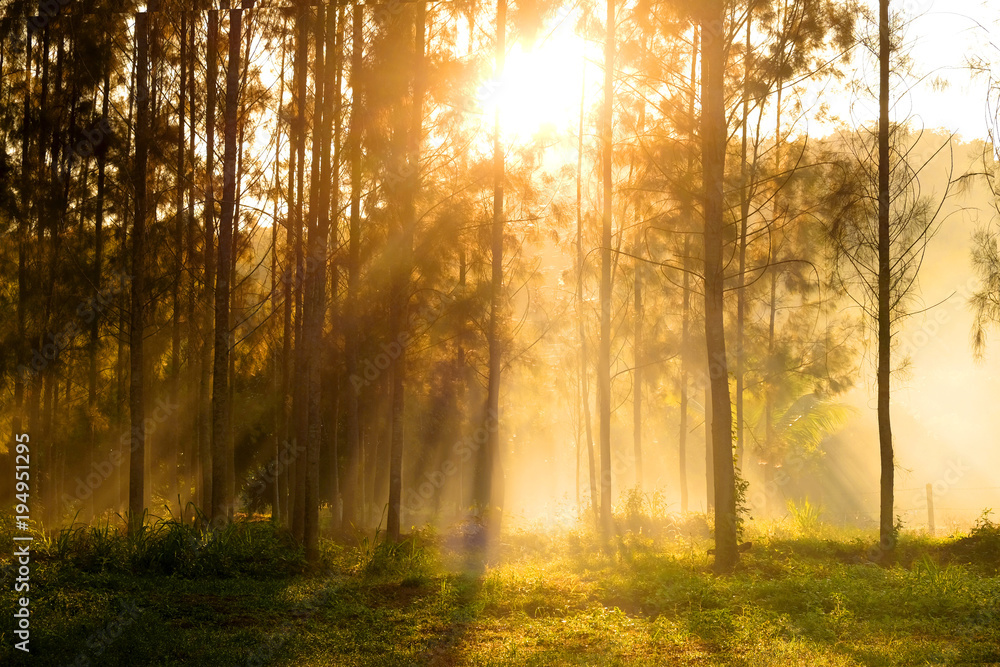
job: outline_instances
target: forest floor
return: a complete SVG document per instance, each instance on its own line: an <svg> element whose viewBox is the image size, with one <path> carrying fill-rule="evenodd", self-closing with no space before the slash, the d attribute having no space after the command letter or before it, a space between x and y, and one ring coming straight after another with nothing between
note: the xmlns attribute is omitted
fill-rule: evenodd
<svg viewBox="0 0 1000 667"><path fill-rule="evenodd" d="M732 576L713 575L707 537L681 525L633 527L604 545L590 530L510 531L484 565L465 556L459 539L421 532L396 546L365 538L352 547L324 541L322 568L305 573L299 555L286 553L290 542L266 523L245 523L215 542L195 539L175 523L133 541L98 530L71 531L35 550L30 578L31 659L13 649L10 615L0 628L0 665L400 665L751 665L1000 665L1000 526L983 520L969 535L935 539L904 532L889 565L868 534L818 525L806 534L778 524L747 529L753 544ZM3 609L15 608L14 571L6 549L3 555ZM10 545L9 529L0 536Z"/></svg>

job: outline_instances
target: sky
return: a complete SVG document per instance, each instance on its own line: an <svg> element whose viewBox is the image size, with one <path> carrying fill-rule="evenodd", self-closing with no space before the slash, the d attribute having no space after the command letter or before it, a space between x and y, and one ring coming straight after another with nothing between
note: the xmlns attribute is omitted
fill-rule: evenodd
<svg viewBox="0 0 1000 667"><path fill-rule="evenodd" d="M895 0L889 5L914 18L907 35L913 46L913 56L918 74L929 75L912 93L912 109L919 114L927 128L943 128L959 134L965 139L984 138L986 134L986 82L981 79L971 79L966 64L970 57L981 56L1000 63L1000 5L982 0ZM931 82L936 78L946 79L948 87L943 90L935 90Z"/></svg>

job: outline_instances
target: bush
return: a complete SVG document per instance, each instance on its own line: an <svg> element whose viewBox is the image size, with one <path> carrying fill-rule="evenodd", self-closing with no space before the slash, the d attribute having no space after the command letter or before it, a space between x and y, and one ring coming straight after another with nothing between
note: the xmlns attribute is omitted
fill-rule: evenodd
<svg viewBox="0 0 1000 667"><path fill-rule="evenodd" d="M305 570L304 552L289 533L268 521L237 521L218 529L211 530L173 519L159 519L143 526L131 534L123 528L114 528L109 524L91 527L81 526L66 528L44 546L44 556L85 572L111 572L133 574L156 574L195 577L199 576L271 578L289 576Z"/></svg>
<svg viewBox="0 0 1000 667"><path fill-rule="evenodd" d="M982 512L968 535L960 538L946 547L947 555L956 560L982 566L993 572L1000 570L1000 524L995 523L989 518L993 510L987 509Z"/></svg>

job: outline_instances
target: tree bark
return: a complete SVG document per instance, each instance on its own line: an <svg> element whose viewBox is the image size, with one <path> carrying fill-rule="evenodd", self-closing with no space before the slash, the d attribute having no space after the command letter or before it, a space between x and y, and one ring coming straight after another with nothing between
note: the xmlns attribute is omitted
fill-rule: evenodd
<svg viewBox="0 0 1000 667"><path fill-rule="evenodd" d="M501 139L501 112L498 104L494 113L493 144L493 216L491 232L491 271L489 317L487 336L488 350L488 369L487 396L483 419L488 434L484 449L480 450L475 474L476 500L483 519L487 538L491 539L499 535L502 519L503 474L501 461L499 423L499 404L502 348L500 338L500 319L502 315L503 273L504 197L505 162ZM505 65L507 0L498 0L497 5L494 61L495 65L494 77L497 81L502 77Z"/></svg>
<svg viewBox="0 0 1000 667"><path fill-rule="evenodd" d="M294 208L295 262L294 296L295 300L295 324L294 381L292 389L292 425L297 451L303 451L308 437L308 413L306 403L306 350L302 336L305 316L304 286L305 282L304 227L306 220L303 214L305 197L306 118L308 39L307 15L308 7L300 6L296 16L296 50L294 66L296 112L294 133L298 190ZM304 538L305 467L307 457L295 456L291 464L289 500L292 532L296 540L302 543Z"/></svg>
<svg viewBox="0 0 1000 667"><path fill-rule="evenodd" d="M212 472L211 514L214 525L220 525L232 520L234 509L234 489L230 483L233 452L230 443L230 406L229 383L230 328L229 318L231 265L233 256L234 217L236 194L237 121L241 48L242 9L230 9L229 14L229 49L226 82L223 170L223 190L220 216L218 269L215 288L215 341L213 394Z"/></svg>
<svg viewBox="0 0 1000 667"><path fill-rule="evenodd" d="M690 341L690 299L691 295L690 282L692 268L690 234L685 230L684 237L682 291L682 320L680 410L678 466L681 502L681 512L686 513L689 508L689 499L687 479L687 449L689 393ZM690 73L690 96L688 106L688 113L693 123L695 103L697 95L697 64L699 52L699 40L700 34L696 24L692 29L692 51ZM694 218L694 206L688 197L686 213L689 220ZM694 173L694 157L693 151L688 155L687 172Z"/></svg>
<svg viewBox="0 0 1000 667"><path fill-rule="evenodd" d="M360 274L360 201L362 188L361 151L364 111L362 74L364 6L355 4L352 8L352 48L350 81L351 91L351 114L346 147L351 173L350 211L348 240L347 291L344 310L345 354L346 373L352 385L346 392L347 405L346 432L346 467L342 486L343 504L343 523L345 527L357 524L362 503L359 482L361 451L359 411L359 392L362 386L358 372L358 297Z"/></svg>
<svg viewBox="0 0 1000 667"><path fill-rule="evenodd" d="M180 70L177 114L178 122L178 132L176 149L174 244L174 271L172 291L171 351L170 366L170 393L173 404L177 405L180 401L181 365L181 278L184 266L184 189L185 149L186 65L186 13L182 12L180 34ZM183 512L183 501L179 498L184 476L179 465L185 463L179 451L183 441L181 428L170 429L165 480L168 490L167 501L172 501L176 495L179 505L179 517Z"/></svg>
<svg viewBox="0 0 1000 667"><path fill-rule="evenodd" d="M95 247L92 274L92 296L97 304L101 294L104 239L104 215L106 188L106 172L108 137L102 135L99 144L96 148L98 169L95 221ZM99 316L92 312L89 335L88 402L88 414L90 440L87 455L88 466L86 471L89 475L98 447L98 430L96 426L98 407L99 355L100 337ZM101 127L103 132L108 126L110 87L110 65L104 68L103 77L103 89L101 113ZM96 501L96 493L91 493L88 503L88 513L92 518L97 510Z"/></svg>
<svg viewBox="0 0 1000 667"><path fill-rule="evenodd" d="M750 199L748 187L748 161L747 157L748 141L749 84L752 5L748 5L746 23L746 50L744 60L741 131L740 198L739 251L738 260L737 318L736 327L736 397L736 454L737 466L742 468L744 455L744 423L745 339L744 327L746 300L746 258Z"/></svg>
<svg viewBox="0 0 1000 667"><path fill-rule="evenodd" d="M143 341L145 282L146 203L146 173L148 153L149 113L149 97L148 74L149 65L148 32L148 13L140 12L136 17L135 27L137 43L137 118L134 162L132 176L135 199L131 254L133 275L130 308L130 384L129 399L130 421L129 498L129 529L132 533L141 527L144 516L144 486L145 428Z"/></svg>
<svg viewBox="0 0 1000 667"><path fill-rule="evenodd" d="M390 344L397 353L391 367L392 379L389 506L387 525L387 538L398 542L400 535L402 484L402 461L404 437L404 407L407 346L405 340L408 329L408 307L412 266L412 247L417 218L416 205L420 190L420 150L423 132L423 102L425 91L425 57L426 3L416 3L414 43L414 65L410 114L407 131L407 166L406 191L401 223L398 260L394 264L395 273L390 318L394 337Z"/></svg>
<svg viewBox="0 0 1000 667"><path fill-rule="evenodd" d="M29 251L28 238L30 231L31 198L28 194L31 188L30 179L30 141L32 124L30 115L31 103L32 75L31 58L32 30L29 23L25 34L25 86L22 115L20 190L20 213L17 226L18 264L18 297L16 309L16 325L17 337L16 350L18 366L14 379L14 412L12 422L12 435L11 442L17 442L16 437L23 432L24 402L24 388L26 379L37 376L28 370L28 350L26 326L26 313L28 298L28 278L27 255ZM1 501L12 503L14 487L5 479L5 494ZM13 466L14 460L14 451L9 449L7 458Z"/></svg>
<svg viewBox="0 0 1000 667"><path fill-rule="evenodd" d="M891 330L891 270L889 212L890 199L889 182L889 91L890 51L889 0L879 0L879 49L880 77L879 81L878 176L879 197L878 202L878 334L877 405L881 468L880 489L880 544L883 551L892 552L895 546L895 533L893 513L894 491L894 467L890 412Z"/></svg>
<svg viewBox="0 0 1000 667"><path fill-rule="evenodd" d="M600 504L602 533L606 539L612 531L612 481L611 458L611 385L610 374L612 267L613 179L613 98L615 39L615 13L614 0L606 0L607 8L604 71L604 98L601 119L603 187L603 217L601 251L601 282L600 291L601 313L601 326L598 367L601 475L601 500Z"/></svg>
<svg viewBox="0 0 1000 667"><path fill-rule="evenodd" d="M724 204L724 166L727 131L725 117L724 88L725 47L723 29L725 20L723 0L712 0L707 3L702 31L702 116L701 120L704 184L705 325L712 412L711 428L714 477L716 570L730 572L737 562L737 524L732 443L732 415L729 391L723 316L724 266L723 262Z"/></svg>
<svg viewBox="0 0 1000 667"><path fill-rule="evenodd" d="M195 56L196 14L192 13L189 19L189 31L187 35L187 87L190 97L188 116L189 127L187 153L190 172L187 176L187 253L190 275L186 313L188 344L188 369L186 375L195 391L193 408L190 412L191 433L184 450L185 462L185 517L188 505L198 506L197 496L200 476L199 452L201 444L199 431L200 389L200 349L206 345L199 333L198 313L196 307L197 279L197 254L196 249L198 226L194 211L195 203L195 180L194 176L196 123L195 76Z"/></svg>
<svg viewBox="0 0 1000 667"><path fill-rule="evenodd" d="M329 232L331 183L333 179L331 164L331 120L337 110L330 107L329 98L337 93L334 91L337 63L333 62L336 30L336 10L330 10L324 36L324 8L319 6L316 30L316 71L317 87L323 86L316 98L316 108L321 110L314 113L319 147L320 173L316 226L310 233L309 265L311 269L307 279L307 295L312 302L306 323L305 342L309 352L307 363L308 389L308 427L304 530L304 540L307 559L311 562L318 562L319 480L319 468L323 430L321 364L323 356L322 333L326 310L327 238Z"/></svg>
<svg viewBox="0 0 1000 667"><path fill-rule="evenodd" d="M599 521L598 497L595 455L589 399L589 359L585 323L584 300L584 285L585 255L583 249L582 184L583 160L584 112L586 92L586 59L584 59L581 93L578 135L578 153L576 183L577 188L576 197L576 302L580 351L579 370L581 379L582 411L588 458L590 501L594 520Z"/></svg>
<svg viewBox="0 0 1000 667"><path fill-rule="evenodd" d="M215 165L215 125L217 93L218 27L218 11L213 9L208 12L206 68L206 157L205 190L203 316L201 336L201 369L200 386L199 451L201 475L201 489L198 495L202 511L212 518L213 474L212 443L213 439L212 380L214 345L208 342L215 340L214 326L216 267L215 242L215 199L214 195Z"/></svg>

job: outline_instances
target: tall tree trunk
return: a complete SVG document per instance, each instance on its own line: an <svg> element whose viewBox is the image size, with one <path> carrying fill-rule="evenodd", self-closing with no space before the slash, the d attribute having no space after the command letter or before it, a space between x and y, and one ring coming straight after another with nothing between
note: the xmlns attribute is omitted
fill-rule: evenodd
<svg viewBox="0 0 1000 667"><path fill-rule="evenodd" d="M229 319L231 266L233 249L234 216L236 193L237 124L242 23L242 9L230 9L229 14L229 50L226 83L223 172L223 189L219 235L219 269L216 276L215 305L215 344L213 394L212 480L211 511L213 523L218 525L232 520L234 491L230 483L233 454L229 439L231 409L229 391L230 323Z"/></svg>
<svg viewBox="0 0 1000 667"><path fill-rule="evenodd" d="M294 438L297 447L305 447L307 438L306 377L306 353L302 332L305 314L304 292L305 276L303 235L305 220L303 213L305 194L306 117L305 112L307 102L308 36L307 6L301 6L296 13L296 50L294 68L296 111L295 123L296 175L298 186L294 222L295 244L295 279L294 283L295 319L294 383L292 389L292 415ZM304 539L305 457L298 456L293 459L290 474L291 483L289 499L293 536L301 543Z"/></svg>
<svg viewBox="0 0 1000 667"><path fill-rule="evenodd" d="M273 423L273 475L271 505L273 521L280 522L284 519L285 491L286 476L281 458L282 444L287 423L287 353L283 348L289 344L288 327L284 325L282 339L282 353L275 347L272 356L274 361L273 376L273 389L276 407ZM281 122L284 110L284 76L280 76L279 81L278 110L276 122L275 156L274 165L274 189L276 193L273 203L271 234L271 317L276 320L278 316L278 239L279 216L278 209L280 174ZM286 56L286 43L283 24L280 71L284 73ZM284 301L282 309L288 304ZM283 286L288 281L282 280Z"/></svg>
<svg viewBox="0 0 1000 667"><path fill-rule="evenodd" d="M188 343L188 366L187 377L190 384L195 390L190 418L191 432L185 447L186 474L185 483L185 511L190 503L198 505L197 490L200 485L199 451L201 447L199 429L199 417L200 403L198 395L200 391L200 349L207 344L199 334L200 323L196 323L196 300L197 284L196 249L198 226L194 211L195 195L195 181L194 177L196 121L195 78L195 55L196 13L191 13L188 34L185 38L188 44L187 55L187 89L190 93L188 144L188 164L190 168L186 183L187 197L187 253L190 275L186 312Z"/></svg>
<svg viewBox="0 0 1000 667"><path fill-rule="evenodd" d="M643 275L645 264L642 258L643 234L642 199L639 188L635 188L635 194L633 198L633 218L635 227L632 253L634 274L633 293L633 436L636 486L641 492L643 485L642 432L643 340L643 320L644 316L643 297ZM646 108L642 90L640 89L640 107L637 128L640 144L644 131ZM637 159L633 158L630 167L630 182ZM644 33L642 41L643 52L647 50L647 41Z"/></svg>
<svg viewBox="0 0 1000 667"><path fill-rule="evenodd" d="M281 415L282 423L282 439L294 446L294 456L289 457L289 463L283 467L280 476L280 486L283 493L281 509L281 517L286 526L290 526L292 521L292 512L294 477L293 465L299 451L293 439L293 428L291 410L291 384L294 364L293 339L295 334L293 319L293 283L297 274L293 267L294 249L294 214L296 185L297 161L295 135L295 121L290 119L289 124L289 150L285 225L285 239L284 266L282 271L283 291L283 319ZM297 94L294 88L291 92L293 103ZM283 33L283 47L286 40Z"/></svg>
<svg viewBox="0 0 1000 667"><path fill-rule="evenodd" d="M607 9L604 71L604 98L601 119L603 187L603 217L601 251L601 282L600 291L601 313L601 328L598 369L601 471L601 525L603 536L609 537L612 527L611 413L610 351L611 345L612 255L613 191L613 98L615 42L615 13L614 0L606 0Z"/></svg>
<svg viewBox="0 0 1000 667"><path fill-rule="evenodd" d="M775 435L773 412L773 402L775 379L768 374L765 381L765 407L764 412L766 465L769 469L773 469L777 455L776 451L777 445ZM776 300L777 270L772 267L770 274L769 322L767 347L769 366L772 367L774 350L775 334ZM767 503L767 494L770 490L770 486L765 486L765 499L764 516L770 518L771 514L771 509Z"/></svg>
<svg viewBox="0 0 1000 667"><path fill-rule="evenodd" d="M704 254L705 258L705 324L712 413L711 431L714 475L716 570L730 572L737 562L737 524L732 439L732 415L729 391L723 316L724 266L723 262L724 206L724 165L727 133L725 115L724 87L725 45L721 27L726 23L723 0L710 0L705 8L702 57L702 140L705 200Z"/></svg>
<svg viewBox="0 0 1000 667"><path fill-rule="evenodd" d="M889 0L879 0L879 55L880 67L878 145L878 185L879 189L878 210L878 330L877 405L880 451L881 474L880 483L880 544L883 551L893 552L895 545L895 534L893 513L894 473L893 448L890 418L891 325L891 270L889 212L891 194L889 190L889 97L890 47Z"/></svg>
<svg viewBox="0 0 1000 667"><path fill-rule="evenodd" d="M690 282L693 265L691 254L691 237L689 231L685 229L683 241L682 316L680 399L679 447L678 458L681 511L685 514L689 509L689 498L687 472L687 449L689 398L689 381L691 350L690 332L691 322L690 300L691 296ZM690 97L688 103L688 113L693 128L695 104L697 93L697 66L699 51L699 30L697 25L692 25L692 50L690 70ZM687 197L685 211L689 224L693 224L694 206L691 197ZM694 149L688 153L687 166L687 173L694 173ZM694 145L693 130L691 140Z"/></svg>
<svg viewBox="0 0 1000 667"><path fill-rule="evenodd" d="M643 316L642 277L643 265L642 260L637 258L634 265L633 306L633 366L633 438L635 465L635 487L641 491L643 487L642 430L642 331ZM640 251L637 244L633 250L637 255Z"/></svg>
<svg viewBox="0 0 1000 667"><path fill-rule="evenodd" d="M398 542L400 535L402 484L402 460L404 437L404 405L405 387L408 309L412 264L412 247L417 218L416 205L420 190L420 150L422 138L423 106L425 87L425 51L426 3L417 3L415 8L414 63L412 82L412 97L407 132L407 176L405 190L405 200L401 222L398 260L394 264L395 276L393 282L390 324L394 337L391 344L397 353L391 368L392 379L389 506L387 525L387 538Z"/></svg>
<svg viewBox="0 0 1000 667"><path fill-rule="evenodd" d="M343 82L345 25L346 14L344 6L338 6L334 20L335 30L332 47L334 51L333 115L334 119L332 165L328 180L336 186L332 188L330 208L333 223L331 231L335 245L339 237L340 206L341 196L340 190L343 137ZM326 431L331 450L332 491L331 496L331 535L336 535L342 528L341 501L341 461L339 444L341 404L341 385L340 377L331 373L324 380L324 395L333 397L332 423ZM331 268L330 295L332 312L331 316L333 335L323 346L326 356L326 368L333 368L333 359L338 353L334 342L342 330L340 305L337 300L340 289L340 262L335 262Z"/></svg>
<svg viewBox="0 0 1000 667"><path fill-rule="evenodd" d="M296 512L293 522L294 533L306 544L307 517L309 498L310 445L313 414L311 406L312 398L312 369L314 358L319 369L321 351L318 344L322 334L313 339L314 324L318 315L321 328L322 316L318 314L321 306L315 299L315 273L321 260L325 269L325 256L321 259L317 255L317 227L320 207L318 203L322 174L323 150L327 147L321 140L321 131L328 113L324 105L324 81L325 57L322 31L325 25L325 8L321 5L316 8L317 14L306 34L312 33L314 45L313 60L314 77L312 101L309 189L309 210L306 218L301 283L302 315L300 328L302 345L298 360L301 365L298 398L301 402L296 421L296 439L305 449L305 456L296 459Z"/></svg>
<svg viewBox="0 0 1000 667"><path fill-rule="evenodd" d="M578 333L580 348L580 369L583 419L588 458L591 509L595 521L599 521L598 498L596 466L589 399L589 357L585 326L584 289L585 255L583 249L582 184L583 160L584 114L586 91L586 59L584 59L581 93L578 135L578 153L576 183L577 187L576 198L576 304L578 324Z"/></svg>
<svg viewBox="0 0 1000 667"><path fill-rule="evenodd" d="M92 275L92 296L97 304L101 294L104 240L104 213L106 189L106 171L108 138L103 134L96 149L98 168L95 221L95 250ZM90 442L88 448L86 473L90 473L98 447L97 414L98 410L99 352L99 315L92 312L89 335L88 402ZM110 64L104 68L101 120L102 133L106 131L108 124L110 89ZM93 516L97 510L96 503L96 493L91 493L88 502L88 515Z"/></svg>
<svg viewBox="0 0 1000 667"><path fill-rule="evenodd" d="M682 324L680 390L678 448L679 488L682 513L687 513L689 508L689 500L687 478L687 451L689 387L690 311L690 235L685 231L684 238L684 267L682 281Z"/></svg>
<svg viewBox="0 0 1000 667"><path fill-rule="evenodd" d="M314 120L319 155L314 155L314 161L319 160L318 202L316 202L316 222L309 235L309 262L310 272L307 277L307 298L311 301L304 329L305 344L309 351L307 362L308 421L304 521L304 542L307 559L311 562L318 562L319 510L319 468L323 430L321 368L323 356L322 333L325 317L327 250L330 214L331 164L331 123L334 110L328 107L328 100L333 94L336 63L332 62L335 47L333 40L336 33L336 11L331 9L327 23L323 6L318 6L315 30L316 96Z"/></svg>
<svg viewBox="0 0 1000 667"><path fill-rule="evenodd" d="M746 278L746 257L750 198L748 184L748 161L747 157L748 143L749 85L752 5L748 5L746 23L746 49L744 59L742 102L740 183L740 212L736 335L736 385L735 389L736 417L736 456L737 466L742 468L744 455L744 425L745 335L744 329L746 298L745 288Z"/></svg>
<svg viewBox="0 0 1000 667"><path fill-rule="evenodd" d="M12 422L13 437L9 442L19 442L15 438L23 432L24 420L24 387L26 379L32 378L31 382L37 382L38 375L28 371L28 350L26 326L26 314L28 298L28 276L27 255L29 251L28 237L30 233L30 219L32 197L28 196L31 188L30 166L30 138L32 134L31 109L32 74L31 59L32 29L29 22L25 34L25 85L22 115L20 190L20 212L17 229L18 259L18 297L16 309L16 327L17 335L16 350L18 367L14 379L14 412ZM13 488L5 479L5 490L9 489L0 502L13 502ZM8 459L13 466L13 450L8 452Z"/></svg>
<svg viewBox="0 0 1000 667"><path fill-rule="evenodd" d="M706 513L711 513L715 510L716 504L715 489L716 479L714 462L715 458L713 448L713 433L712 428L713 416L712 386L710 381L704 385L704 415L705 449L706 491ZM706 356L706 379L712 365Z"/></svg>
<svg viewBox="0 0 1000 667"><path fill-rule="evenodd" d="M487 424L488 435L484 448L479 451L475 473L475 496L478 507L483 514L487 537L491 539L499 534L502 518L502 478L499 425L499 402L502 346L500 340L500 324L503 288L503 257L505 164L501 140L501 112L498 104L494 113L493 152L493 216L491 234L491 272L489 318L487 335L488 351L488 374L486 403L483 418ZM506 45L506 0L497 1L495 50L494 57L495 67L494 76L497 81L504 75Z"/></svg>
<svg viewBox="0 0 1000 667"><path fill-rule="evenodd" d="M213 388L212 378L214 345L208 343L215 340L214 326L216 266L215 241L215 201L214 192L215 170L215 126L217 94L218 30L218 10L208 10L208 25L206 67L206 150L204 248L203 320L201 335L200 419L199 446L201 477L201 491L199 495L202 510L211 519L213 511L212 504L213 467L212 452L213 424L212 396Z"/></svg>
<svg viewBox="0 0 1000 667"><path fill-rule="evenodd" d="M361 450L358 394L361 387L358 374L358 296L360 272L360 200L362 188L361 177L361 138L364 111L362 77L364 6L356 4L352 6L351 115L346 146L351 172L350 211L348 241L348 274L344 316L346 372L352 386L347 391L346 448L346 464L342 488L343 500L343 524L350 527L359 521L359 505L363 505L359 481Z"/></svg>
<svg viewBox="0 0 1000 667"><path fill-rule="evenodd" d="M146 203L146 174L148 151L149 119L149 92L148 13L141 12L136 15L135 27L137 43L137 119L134 162L132 176L135 199L131 255L133 275L130 308L130 384L129 399L131 443L129 465L129 531L136 531L142 524L144 512L145 427L143 340L145 281Z"/></svg>
<svg viewBox="0 0 1000 667"><path fill-rule="evenodd" d="M180 402L181 364L181 278L185 264L184 249L184 187L185 153L186 61L186 13L182 12L180 34L180 72L177 114L178 120L178 134L176 148L174 245L174 272L172 288L171 355L170 368L170 392L172 403L176 405ZM180 451L183 441L181 428L170 429L167 457L167 469L165 478L168 501L172 501L176 495L179 505L179 517L183 514L183 502L180 498L184 476L180 467L186 463Z"/></svg>

